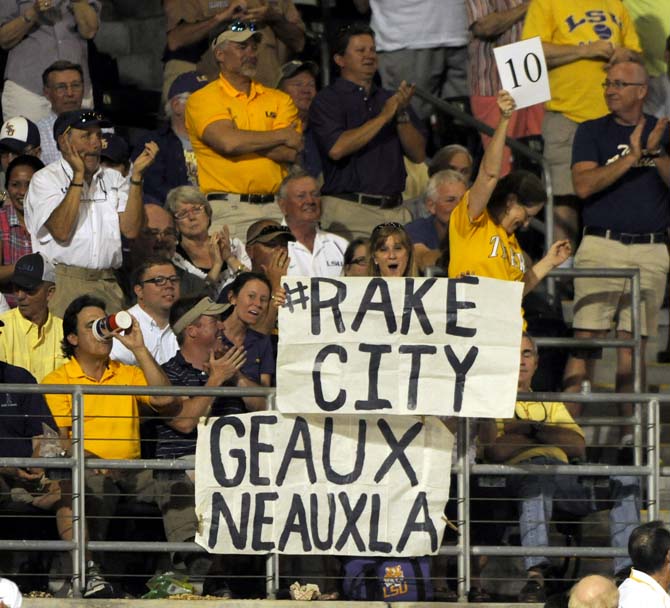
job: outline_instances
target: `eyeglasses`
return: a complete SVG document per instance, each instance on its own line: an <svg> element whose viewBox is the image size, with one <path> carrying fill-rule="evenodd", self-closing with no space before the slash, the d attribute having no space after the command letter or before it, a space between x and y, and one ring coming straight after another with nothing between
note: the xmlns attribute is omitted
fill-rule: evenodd
<svg viewBox="0 0 670 608"><path fill-rule="evenodd" d="M198 215L202 213L205 209L205 205L201 204L193 205L189 207L176 212L174 214L175 219L179 220L183 220L192 215Z"/></svg>
<svg viewBox="0 0 670 608"><path fill-rule="evenodd" d="M626 87L633 86L643 86L647 83L639 82L628 82L617 80L611 81L607 78L602 84L603 89L607 89L607 88L611 87L617 90L620 90Z"/></svg>
<svg viewBox="0 0 670 608"><path fill-rule="evenodd" d="M360 256L351 260L351 265L355 265L364 266L368 264L368 257L366 256Z"/></svg>
<svg viewBox="0 0 670 608"><path fill-rule="evenodd" d="M226 30L237 32L241 32L246 31L255 32L257 31L257 27L256 23L250 22L246 22L239 20L235 20L229 24L226 28Z"/></svg>
<svg viewBox="0 0 670 608"><path fill-rule="evenodd" d="M48 87L55 91L59 94L62 94L69 90L76 92L83 90L83 82L75 82L73 83L60 83L53 86Z"/></svg>
<svg viewBox="0 0 670 608"><path fill-rule="evenodd" d="M158 238L165 239L174 239L178 238L178 234L176 230L172 229L168 229L162 230L146 228L142 230L142 235L146 237Z"/></svg>
<svg viewBox="0 0 670 608"><path fill-rule="evenodd" d="M260 239L260 238L271 234L282 237L284 236L289 237L293 237L293 236L290 230L287 226L275 225L269 225L261 229L257 234L253 236L247 241L246 245L248 246L254 243Z"/></svg>
<svg viewBox="0 0 670 608"><path fill-rule="evenodd" d="M168 282L172 285L179 283L180 279L178 275L173 275L169 277L159 276L144 280L139 283L143 284L150 283L155 285L159 287L165 286Z"/></svg>

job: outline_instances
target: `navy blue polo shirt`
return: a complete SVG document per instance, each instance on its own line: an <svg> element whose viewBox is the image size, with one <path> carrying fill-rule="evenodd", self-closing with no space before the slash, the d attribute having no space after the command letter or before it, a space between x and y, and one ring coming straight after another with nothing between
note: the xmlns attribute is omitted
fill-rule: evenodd
<svg viewBox="0 0 670 608"><path fill-rule="evenodd" d="M38 394L18 393L0 393L0 435L3 439L0 443L0 456L7 457L29 457L33 455L32 437L43 434L42 423L56 431L57 427L42 395ZM0 384L37 384L35 378L25 369L0 361Z"/></svg>
<svg viewBox="0 0 670 608"><path fill-rule="evenodd" d="M335 195L342 193L358 193L393 196L401 194L405 187L406 174L403 158L403 151L394 121L388 122L367 145L336 162L329 158L328 152L343 132L359 127L380 114L384 104L394 93L373 84L369 96L363 87L339 77L335 82L319 91L310 108L309 125L314 133L322 164L324 179L322 195ZM412 110L408 108L412 122L417 126L421 125Z"/></svg>
<svg viewBox="0 0 670 608"><path fill-rule="evenodd" d="M664 231L669 224L670 216L669 210L670 198L669 191L651 160L642 160L610 186L590 196L583 203L583 225L608 229L620 232L640 234ZM630 136L635 127L618 124L611 113L603 117L581 123L577 129L573 144L572 164L587 161L595 162L602 167L628 153ZM642 135L643 147L658 119L645 114L646 120ZM661 143L665 149L668 145L667 128Z"/></svg>
<svg viewBox="0 0 670 608"><path fill-rule="evenodd" d="M427 217L414 220L405 225L405 229L411 239L413 244L423 244L430 249L440 249L440 242L433 215Z"/></svg>

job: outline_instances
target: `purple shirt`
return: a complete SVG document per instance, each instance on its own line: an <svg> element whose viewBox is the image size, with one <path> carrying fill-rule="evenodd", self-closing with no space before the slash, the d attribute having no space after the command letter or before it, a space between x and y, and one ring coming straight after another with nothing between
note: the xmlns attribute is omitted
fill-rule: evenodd
<svg viewBox="0 0 670 608"><path fill-rule="evenodd" d="M384 104L394 93L380 88L373 84L369 96L363 87L339 77L335 82L319 92L310 107L309 124L314 134L323 166L324 182L322 193L326 195L336 195L340 193L358 193L393 196L401 194L405 187L406 173L403 160L403 151L394 121L387 123L369 143L357 151L338 161L334 161L328 156L328 152L343 132L359 127L380 114ZM414 125L420 124L415 114L408 108Z"/></svg>

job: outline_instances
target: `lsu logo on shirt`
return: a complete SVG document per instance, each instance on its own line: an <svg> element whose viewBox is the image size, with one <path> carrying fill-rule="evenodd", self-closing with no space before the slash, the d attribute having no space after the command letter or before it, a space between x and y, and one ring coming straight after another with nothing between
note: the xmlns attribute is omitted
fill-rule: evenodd
<svg viewBox="0 0 670 608"><path fill-rule="evenodd" d="M491 258L495 258L499 257L507 261L511 267L520 269L522 273L526 273L526 266L524 257L522 252L517 252L505 245L502 241L500 236L493 235L490 240L491 248L488 257Z"/></svg>
<svg viewBox="0 0 670 608"><path fill-rule="evenodd" d="M585 27L591 27L595 34L602 40L610 40L613 36L612 25L622 29L622 24L620 20L615 14L600 10L590 10L584 12L583 16L575 15L569 15L565 20L569 34L580 28ZM611 21L610 25L607 21Z"/></svg>

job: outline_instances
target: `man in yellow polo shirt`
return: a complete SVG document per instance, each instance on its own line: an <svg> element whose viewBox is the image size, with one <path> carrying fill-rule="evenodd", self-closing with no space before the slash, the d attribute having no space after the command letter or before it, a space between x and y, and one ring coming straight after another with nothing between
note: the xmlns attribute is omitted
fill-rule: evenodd
<svg viewBox="0 0 670 608"><path fill-rule="evenodd" d="M221 73L218 79L190 96L186 109L186 125L197 160L200 187L212 205L212 229L216 230L224 224L229 225L231 237L245 238L247 228L255 221L265 218L281 221L282 215L275 201L275 195L290 163L294 163L303 144L297 110L289 95L275 89L268 88L253 80L257 65L257 50L261 34L256 31L254 23L234 21L212 42L212 49Z"/></svg>
<svg viewBox="0 0 670 608"><path fill-rule="evenodd" d="M484 424L480 437L487 461L494 463L542 465L562 465L585 459L585 436L562 402L517 401L513 419L491 421ZM544 547L549 545L548 530L555 501L565 512L580 516L605 508L594 494L595 488L579 481L577 475L524 474L511 476L506 482L518 502L521 545L525 547ZM626 548L631 532L639 523L638 478L630 476L611 477L610 486L603 488L604 498L614 502L610 512L610 542L613 547ZM549 566L548 558L541 556L528 556L523 559L529 578L519 594L519 602L545 602L544 576ZM531 382L539 362L537 348L529 334L522 337L518 386L518 392L531 392ZM618 574L629 569L631 562L629 556L614 558L614 571Z"/></svg>
<svg viewBox="0 0 670 608"><path fill-rule="evenodd" d="M42 384L70 384L100 386L169 386L170 382L145 346L138 321L133 319L132 329L124 335L115 331L113 338L118 340L132 352L138 363L138 367L125 365L109 358L112 345L112 336L100 341L91 330L94 322L106 315L103 301L89 295L83 295L72 301L63 315L63 352L70 361L44 378ZM166 536L171 542L183 542L194 538L197 525L192 501L183 498L193 491L191 486L168 490L165 486L156 482L150 470L86 470L87 509L89 534L94 540L105 540L109 519L113 515L121 492L131 496L152 496L161 509ZM114 395L84 395L84 445L87 456L108 459L135 459L140 457L139 404L146 404L167 417L177 411L174 397L153 397ZM71 439L72 415L72 400L70 394L46 395L47 403L63 438L68 446ZM87 567L92 576L99 576L96 565L87 554Z"/></svg>
<svg viewBox="0 0 670 608"><path fill-rule="evenodd" d="M18 307L0 315L0 319L4 324L4 330L0 336L0 360L26 369L39 381L66 361L61 351L62 331L62 320L49 311L48 304L55 290L55 269L50 260L42 253L33 253L21 257L16 263L12 277L13 288Z"/></svg>

